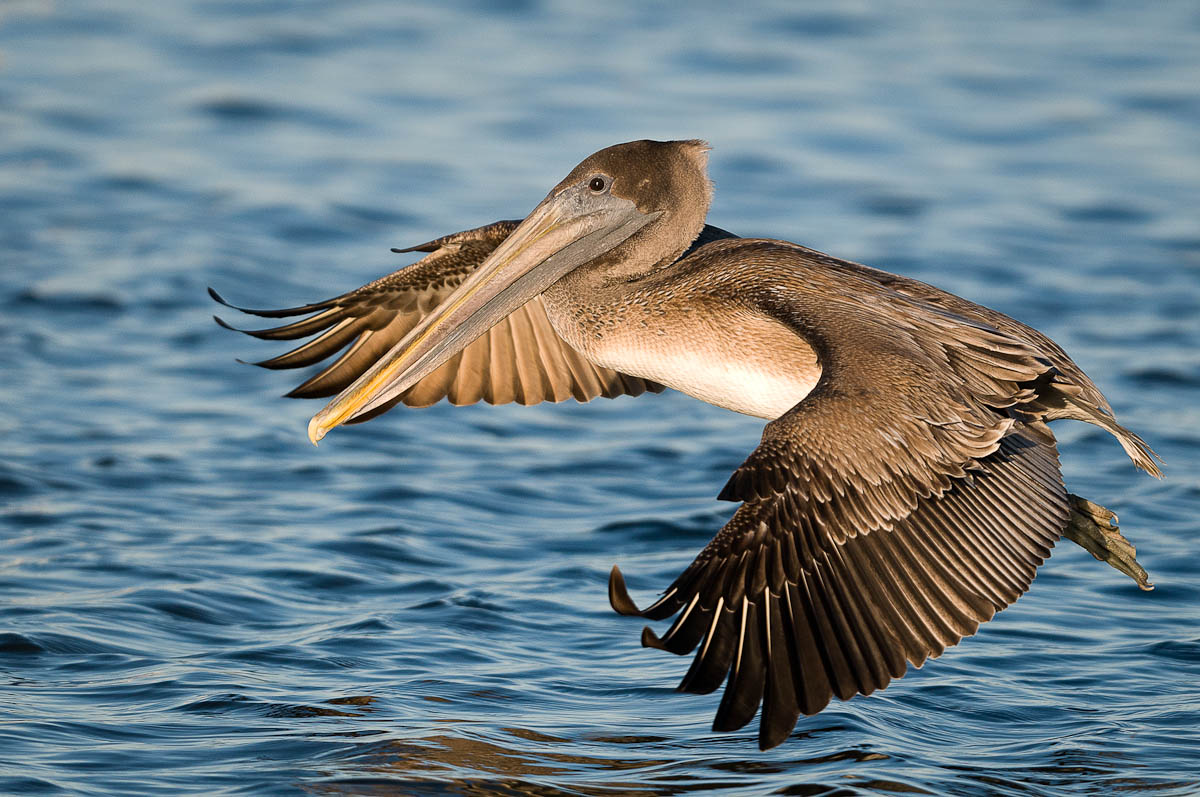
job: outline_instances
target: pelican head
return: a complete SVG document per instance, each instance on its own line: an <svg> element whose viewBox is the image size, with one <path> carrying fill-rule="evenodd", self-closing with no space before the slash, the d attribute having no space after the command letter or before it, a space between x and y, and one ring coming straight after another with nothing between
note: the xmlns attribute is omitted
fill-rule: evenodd
<svg viewBox="0 0 1200 797"><path fill-rule="evenodd" d="M677 259L702 230L712 190L706 175L707 145L697 140L662 142L643 140L612 146L594 153L574 168L466 280L383 357L311 419L307 432L314 445L331 429L388 403L433 371L518 308L540 294L571 271L586 266L614 279L627 279Z"/></svg>

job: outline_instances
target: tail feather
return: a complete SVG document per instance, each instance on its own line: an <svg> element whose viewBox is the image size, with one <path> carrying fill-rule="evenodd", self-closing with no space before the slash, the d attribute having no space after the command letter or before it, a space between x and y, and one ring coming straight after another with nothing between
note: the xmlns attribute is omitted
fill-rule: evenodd
<svg viewBox="0 0 1200 797"><path fill-rule="evenodd" d="M1164 463L1161 458L1141 437L1109 418L1110 425L1102 425L1105 429L1114 435L1126 453L1137 467L1157 478L1162 478L1163 474L1160 465Z"/></svg>
<svg viewBox="0 0 1200 797"><path fill-rule="evenodd" d="M1048 421L1057 418L1069 418L1090 423L1104 429L1114 436L1136 467L1157 478L1162 478L1163 474L1160 465L1164 463L1161 458L1140 436L1121 425L1111 414L1081 398L1075 386L1055 382L1048 391L1038 393L1038 402L1050 411L1045 416Z"/></svg>

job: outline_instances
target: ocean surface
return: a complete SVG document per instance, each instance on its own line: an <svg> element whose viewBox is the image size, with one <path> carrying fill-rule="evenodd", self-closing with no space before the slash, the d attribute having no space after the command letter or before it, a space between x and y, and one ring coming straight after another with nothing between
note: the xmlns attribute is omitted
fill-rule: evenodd
<svg viewBox="0 0 1200 797"><path fill-rule="evenodd" d="M278 1L62 2L0 2L0 794L382 794L1191 795L1200 791L1200 4L1188 2L694 3ZM638 646L642 623L609 610L605 576L618 563L639 602L666 586L733 511L714 496L756 443L763 424L676 394L542 406L402 409L309 446L304 426L321 404L280 398L299 378L237 364L283 350L216 327L207 285L243 306L288 306L335 296L411 261L388 250L528 211L578 161L601 146L639 138L707 138L717 195L709 221L744 235L779 237L931 282L1033 324L1061 342L1168 464L1163 482L1138 474L1106 434L1078 423L1057 425L1069 488L1115 510L1157 587L1152 593L1064 541L1025 597L970 639L876 695L833 704L773 751L758 752L753 731L711 733L717 697L675 693L689 660Z"/></svg>

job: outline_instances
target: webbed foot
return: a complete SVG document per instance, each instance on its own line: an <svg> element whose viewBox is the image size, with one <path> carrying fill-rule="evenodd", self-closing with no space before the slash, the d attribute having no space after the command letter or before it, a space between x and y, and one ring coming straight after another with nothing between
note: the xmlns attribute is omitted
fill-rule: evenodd
<svg viewBox="0 0 1200 797"><path fill-rule="evenodd" d="M1067 494L1073 509L1063 536L1084 548L1095 557L1134 579L1142 590L1153 590L1153 585L1148 580L1148 574L1136 560L1136 550L1133 544L1120 533L1116 514L1106 508L1074 494Z"/></svg>

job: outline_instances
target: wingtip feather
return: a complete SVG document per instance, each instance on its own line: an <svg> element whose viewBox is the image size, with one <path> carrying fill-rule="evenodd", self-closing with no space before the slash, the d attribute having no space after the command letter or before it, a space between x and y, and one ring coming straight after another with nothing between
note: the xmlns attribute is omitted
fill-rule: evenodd
<svg viewBox="0 0 1200 797"><path fill-rule="evenodd" d="M629 596L622 573L615 564L610 573L608 588L608 594L611 607L619 614L627 616L639 616L641 612Z"/></svg>
<svg viewBox="0 0 1200 797"><path fill-rule="evenodd" d="M642 647L659 649L662 650L667 650L661 639L648 626L643 628L641 636L641 643Z"/></svg>
<svg viewBox="0 0 1200 797"><path fill-rule="evenodd" d="M716 498L722 501L738 502L743 500L737 487L738 473L736 470L730 477Z"/></svg>

